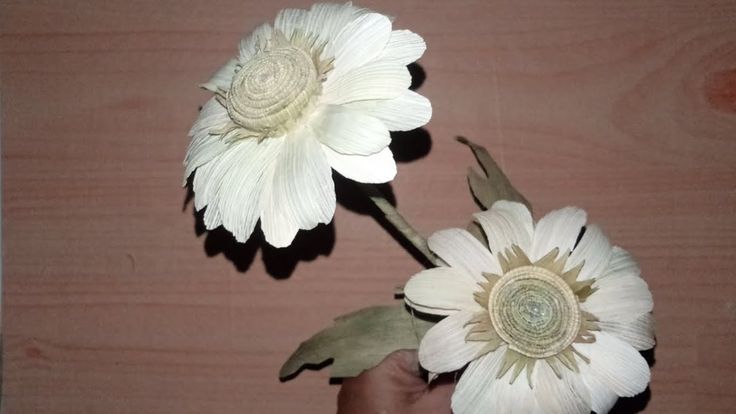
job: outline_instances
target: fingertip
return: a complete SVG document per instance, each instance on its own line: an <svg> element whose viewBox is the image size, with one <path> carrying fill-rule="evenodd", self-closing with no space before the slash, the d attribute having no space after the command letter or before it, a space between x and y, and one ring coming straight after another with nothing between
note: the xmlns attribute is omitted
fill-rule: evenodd
<svg viewBox="0 0 736 414"><path fill-rule="evenodd" d="M394 364L403 370L416 376L420 376L420 371L418 355L416 350L403 349L395 351L387 356L384 361Z"/></svg>

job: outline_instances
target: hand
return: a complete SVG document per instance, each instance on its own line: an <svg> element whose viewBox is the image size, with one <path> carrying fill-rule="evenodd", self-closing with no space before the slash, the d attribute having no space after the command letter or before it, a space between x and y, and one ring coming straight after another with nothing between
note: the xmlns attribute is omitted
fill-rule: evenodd
<svg viewBox="0 0 736 414"><path fill-rule="evenodd" d="M451 414L450 399L455 385L452 381L446 382L441 379L435 380L430 386L421 376L416 351L400 350L389 355L377 366L364 372L357 377L345 379L338 396L338 414Z"/></svg>

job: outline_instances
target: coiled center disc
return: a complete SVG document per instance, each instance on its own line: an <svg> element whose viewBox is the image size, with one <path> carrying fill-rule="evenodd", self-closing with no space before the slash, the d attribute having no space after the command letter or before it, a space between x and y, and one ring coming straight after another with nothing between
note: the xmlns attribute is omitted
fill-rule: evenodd
<svg viewBox="0 0 736 414"><path fill-rule="evenodd" d="M545 268L533 266L522 266L508 272L494 285L489 298L489 311L492 323L499 336L509 344L510 348L530 357L537 358L544 358L555 355L569 346L577 337L580 326L581 316L576 296L562 278Z"/></svg>
<svg viewBox="0 0 736 414"><path fill-rule="evenodd" d="M311 56L303 50L294 46L284 46L274 49L260 52L241 67L234 77L227 95L227 110L232 120L237 124L249 130L267 135L285 124L298 118L308 105L312 97L320 92L317 69Z"/></svg>

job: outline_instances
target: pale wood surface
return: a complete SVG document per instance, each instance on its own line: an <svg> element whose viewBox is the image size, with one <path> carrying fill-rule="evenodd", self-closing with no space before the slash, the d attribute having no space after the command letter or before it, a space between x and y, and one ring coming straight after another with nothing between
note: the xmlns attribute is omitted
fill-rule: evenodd
<svg viewBox="0 0 736 414"><path fill-rule="evenodd" d="M302 240L312 247L287 279L290 255L238 247L220 233L209 236L196 230L191 204L182 210L186 192L179 187L187 130L208 94L195 87L233 53L241 35L285 6L308 5L306 1L3 1L0 5L2 68L4 282L3 313L3 404L5 413L204 413L282 412L321 413L334 411L337 387L328 385L328 371L305 372L293 382L278 383L277 369L297 344L339 314L372 304L392 302L391 291L421 267L368 216L339 206L334 225ZM432 100L436 114L427 128L432 144L419 134L399 138L415 160L401 164L393 188L399 207L423 233L464 224L475 208L464 184L465 168L473 163L469 151L451 138L464 134L487 146L540 213L569 203L585 207L615 242L636 254L654 294L658 333L650 401L633 401L618 410L652 413L734 412L736 407L736 282L734 252L736 243L736 3L732 1L562 2L530 1L366 1L365 5L397 17L396 26L422 33L430 48L420 63L427 76L419 90Z"/></svg>

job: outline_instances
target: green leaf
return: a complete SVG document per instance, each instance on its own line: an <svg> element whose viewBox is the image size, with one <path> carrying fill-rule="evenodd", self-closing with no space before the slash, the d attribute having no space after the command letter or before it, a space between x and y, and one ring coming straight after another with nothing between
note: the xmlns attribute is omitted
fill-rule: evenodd
<svg viewBox="0 0 736 414"><path fill-rule="evenodd" d="M281 368L279 376L282 381L296 377L304 367L317 367L332 359L331 376L340 378L357 376L362 372L377 365L389 354L400 349L417 349L420 341L426 332L435 323L415 317L403 304L394 306L379 306L366 308L337 318L332 326L321 331L300 345Z"/></svg>
<svg viewBox="0 0 736 414"><path fill-rule="evenodd" d="M507 200L520 202L526 205L531 212L531 205L527 199L517 190L513 186L508 178L503 172L484 147L474 143L463 137L457 137L458 141L468 146L472 151L483 170L483 175L470 167L468 174L468 180L471 191L474 197L484 209L489 209L497 200Z"/></svg>

